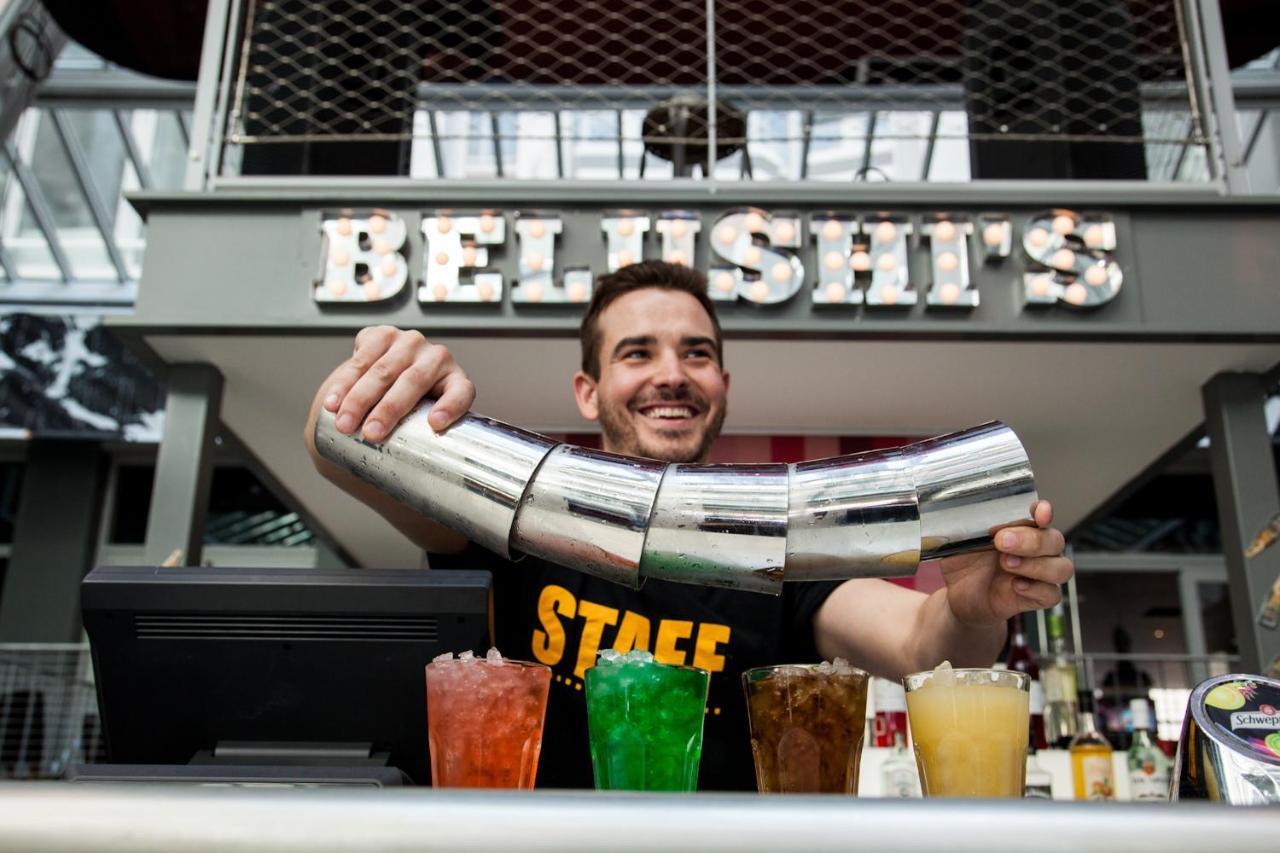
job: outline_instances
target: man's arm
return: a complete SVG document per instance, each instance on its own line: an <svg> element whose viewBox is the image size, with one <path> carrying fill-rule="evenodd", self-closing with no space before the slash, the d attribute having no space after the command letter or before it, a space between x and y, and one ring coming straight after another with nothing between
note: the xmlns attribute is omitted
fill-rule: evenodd
<svg viewBox="0 0 1280 853"><path fill-rule="evenodd" d="M314 445L314 429L321 407L334 413L339 431L350 435L359 429L366 440L381 441L424 395L438 398L429 418L433 429L442 430L467 411L475 397L475 388L445 347L429 343L420 333L383 326L365 328L357 335L352 357L338 366L319 387L312 403L304 430L304 443L315 467L328 480L375 510L418 546L433 553L454 553L465 547L467 539L424 516L320 456Z"/></svg>
<svg viewBox="0 0 1280 853"><path fill-rule="evenodd" d="M945 587L928 595L879 580L866 579L850 580L836 588L814 615L815 639L819 653L829 659L839 655L880 676L897 679L906 673L930 669L946 659L956 666L990 667L1004 642L1007 620L1022 611L1051 607L1061 599L1059 585L1071 577L1073 566L1062 554L1065 540L1060 532L1051 528L1052 508L1045 500L1032 509L1037 527L1010 528L997 535L994 551L955 556L940 562Z"/></svg>

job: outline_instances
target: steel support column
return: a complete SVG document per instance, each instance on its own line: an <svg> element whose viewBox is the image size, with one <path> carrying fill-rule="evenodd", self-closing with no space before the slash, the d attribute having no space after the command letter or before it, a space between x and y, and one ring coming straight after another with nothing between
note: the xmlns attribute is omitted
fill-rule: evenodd
<svg viewBox="0 0 1280 853"><path fill-rule="evenodd" d="M106 458L96 440L33 440L29 446L15 527L12 552L0 597L0 642L79 643L81 636L78 584L95 562L101 513L101 495L106 478Z"/></svg>
<svg viewBox="0 0 1280 853"><path fill-rule="evenodd" d="M1243 554L1249 543L1280 508L1272 437L1267 430L1264 412L1265 388L1261 376L1250 373L1219 373L1202 388L1210 446L1210 452L1233 617L1243 672L1262 672L1280 653L1280 630L1263 630L1257 620L1261 606L1280 572L1280 548L1272 548L1247 561Z"/></svg>
<svg viewBox="0 0 1280 853"><path fill-rule="evenodd" d="M146 559L148 564L157 565L167 561L177 551L181 552L178 562L185 565L199 565L212 471L214 437L218 427L223 380L219 371L206 364L179 364L172 367L167 375L168 391L166 402L164 435L158 454L152 498L146 533Z"/></svg>

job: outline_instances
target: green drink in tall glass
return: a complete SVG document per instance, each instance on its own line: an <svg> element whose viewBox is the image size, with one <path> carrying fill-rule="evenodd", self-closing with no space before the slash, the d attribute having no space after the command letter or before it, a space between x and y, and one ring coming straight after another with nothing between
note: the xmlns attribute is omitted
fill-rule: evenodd
<svg viewBox="0 0 1280 853"><path fill-rule="evenodd" d="M709 680L709 674L702 669L656 663L649 652L635 651L622 655L613 650L602 651L596 666L586 671L585 681L590 741L596 788L605 790L691 791L696 789Z"/></svg>

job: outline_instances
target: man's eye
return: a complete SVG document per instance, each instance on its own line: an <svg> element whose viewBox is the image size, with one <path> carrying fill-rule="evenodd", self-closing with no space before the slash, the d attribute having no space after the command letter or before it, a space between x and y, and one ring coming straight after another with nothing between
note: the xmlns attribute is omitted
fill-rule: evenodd
<svg viewBox="0 0 1280 853"><path fill-rule="evenodd" d="M641 350L634 350L626 352L623 356L624 359L630 359L643 358L647 356L647 351Z"/></svg>
<svg viewBox="0 0 1280 853"><path fill-rule="evenodd" d="M710 352L708 350L698 349L690 350L686 355L687 358L696 358L707 359L712 357Z"/></svg>

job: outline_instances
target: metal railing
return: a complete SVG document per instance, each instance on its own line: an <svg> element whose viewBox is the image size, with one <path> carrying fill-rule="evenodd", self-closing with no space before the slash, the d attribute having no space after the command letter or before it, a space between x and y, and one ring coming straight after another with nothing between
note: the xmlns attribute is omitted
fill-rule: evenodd
<svg viewBox="0 0 1280 853"><path fill-rule="evenodd" d="M88 646L77 644L0 644L0 778L18 780L59 778L71 765L89 760L103 760L92 665Z"/></svg>
<svg viewBox="0 0 1280 853"><path fill-rule="evenodd" d="M207 54L200 114L212 121L209 176L273 174L410 174L417 177L633 179L696 175L759 180L962 180L1016 143L1037 157L1087 159L1099 154L1122 165L1116 177L1205 180L1208 143L1196 15L1190 18L1183 0L1088 0L1065 7L1050 0L876 4L853 0L801 0L781 6L738 0L690 0L657 6L610 0L479 0L439 5L366 0L224 0L211 6L210 24L230 21L221 58Z"/></svg>
<svg viewBox="0 0 1280 853"><path fill-rule="evenodd" d="M175 849L196 853L231 850L328 853L451 851L457 853L524 851L741 851L894 851L898 853L1002 853L1034 847L1054 851L1199 853L1203 851L1260 851L1274 848L1277 813L1273 808L1240 808L1208 803L1060 803L1037 800L872 800L830 795L710 795L591 792L475 792L436 790L279 790L195 787L45 784L0 788L0 850L34 853L100 850L167 853Z"/></svg>

